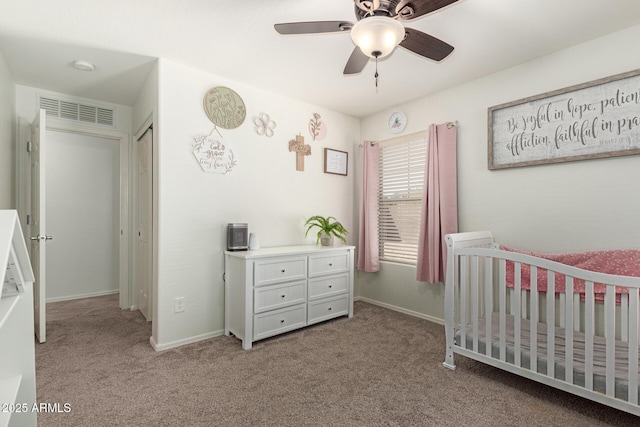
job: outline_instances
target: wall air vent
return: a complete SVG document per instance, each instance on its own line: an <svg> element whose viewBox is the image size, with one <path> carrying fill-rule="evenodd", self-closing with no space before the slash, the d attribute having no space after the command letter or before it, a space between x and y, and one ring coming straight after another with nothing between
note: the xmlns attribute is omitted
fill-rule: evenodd
<svg viewBox="0 0 640 427"><path fill-rule="evenodd" d="M113 109L89 105L76 102L40 96L40 108L46 110L47 116L82 122L114 127L114 123L115 113Z"/></svg>

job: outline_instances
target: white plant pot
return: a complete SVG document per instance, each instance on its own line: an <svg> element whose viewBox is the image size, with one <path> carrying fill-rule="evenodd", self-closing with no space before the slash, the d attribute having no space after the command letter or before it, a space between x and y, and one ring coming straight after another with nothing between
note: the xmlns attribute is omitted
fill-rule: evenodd
<svg viewBox="0 0 640 427"><path fill-rule="evenodd" d="M322 246L333 246L334 242L334 237L329 235L323 234L321 237L320 241Z"/></svg>

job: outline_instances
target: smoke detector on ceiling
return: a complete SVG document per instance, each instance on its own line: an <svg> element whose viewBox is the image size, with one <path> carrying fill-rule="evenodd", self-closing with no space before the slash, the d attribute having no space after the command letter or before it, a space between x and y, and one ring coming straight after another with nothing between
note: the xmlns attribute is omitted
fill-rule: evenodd
<svg viewBox="0 0 640 427"><path fill-rule="evenodd" d="M74 62L73 63L73 67L77 69L83 71L93 71L95 68L95 66L87 61L78 60Z"/></svg>

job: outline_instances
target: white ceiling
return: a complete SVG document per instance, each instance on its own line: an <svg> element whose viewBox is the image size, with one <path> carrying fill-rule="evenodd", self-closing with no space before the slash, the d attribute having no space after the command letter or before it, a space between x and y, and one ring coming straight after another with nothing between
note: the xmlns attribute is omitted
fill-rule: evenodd
<svg viewBox="0 0 640 427"><path fill-rule="evenodd" d="M378 90L374 84L375 63L369 62L361 74L343 77L342 70L354 46L346 33L331 34L283 36L273 30L274 23L319 20L355 20L353 1L348 0L92 0L0 0L0 48L16 83L109 102L131 105L155 58L163 57L227 78L357 117L363 117L390 107L530 60L537 57L640 23L640 0L464 0L405 25L442 39L455 47L454 52L439 64L400 48L377 65L380 76ZM89 73L75 70L70 64L79 58L96 64L96 71ZM593 60L598 61L598 53L593 51Z"/></svg>

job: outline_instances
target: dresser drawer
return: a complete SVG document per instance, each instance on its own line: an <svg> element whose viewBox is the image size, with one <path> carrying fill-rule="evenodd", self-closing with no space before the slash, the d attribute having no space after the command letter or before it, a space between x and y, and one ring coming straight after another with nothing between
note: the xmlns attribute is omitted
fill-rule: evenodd
<svg viewBox="0 0 640 427"><path fill-rule="evenodd" d="M348 274L342 274L331 276L318 278L309 280L308 289L308 297L309 301L321 298L341 294L348 292Z"/></svg>
<svg viewBox="0 0 640 427"><path fill-rule="evenodd" d="M337 253L313 255L309 256L309 277L313 277L323 275L335 273L345 272L349 270L349 256L348 252L341 252Z"/></svg>
<svg viewBox="0 0 640 427"><path fill-rule="evenodd" d="M347 294L341 296L328 298L315 301L308 303L308 324L316 323L336 317L348 314L348 305L349 297Z"/></svg>
<svg viewBox="0 0 640 427"><path fill-rule="evenodd" d="M254 286L261 286L306 278L307 270L307 261L306 257L298 257L294 258L274 258L256 261L254 265Z"/></svg>
<svg viewBox="0 0 640 427"><path fill-rule="evenodd" d="M266 311L285 307L296 304L302 303L306 301L306 280L291 282L283 284L259 287L254 289L254 313L258 313Z"/></svg>
<svg viewBox="0 0 640 427"><path fill-rule="evenodd" d="M306 319L307 315L306 308L306 303L260 314L253 315L254 325L253 340L257 340L306 326Z"/></svg>

